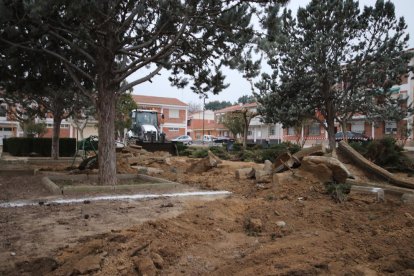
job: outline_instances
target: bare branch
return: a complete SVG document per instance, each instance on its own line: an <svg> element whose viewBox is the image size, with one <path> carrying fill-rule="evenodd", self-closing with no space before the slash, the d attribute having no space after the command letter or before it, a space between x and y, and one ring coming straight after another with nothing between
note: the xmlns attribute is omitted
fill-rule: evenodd
<svg viewBox="0 0 414 276"><path fill-rule="evenodd" d="M156 75L162 70L163 66L161 65L159 65L155 70L146 76L140 79L134 81L120 88L118 92L120 94L133 87L141 83L148 81Z"/></svg>

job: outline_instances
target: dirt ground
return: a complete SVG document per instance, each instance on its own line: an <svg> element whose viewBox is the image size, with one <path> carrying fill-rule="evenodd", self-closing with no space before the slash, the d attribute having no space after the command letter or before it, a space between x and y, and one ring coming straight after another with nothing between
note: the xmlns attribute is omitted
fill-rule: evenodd
<svg viewBox="0 0 414 276"><path fill-rule="evenodd" d="M237 168L252 166L253 164L226 161L210 171L199 174L184 173L192 161L182 157L172 158L170 165L158 163L152 165L164 170L162 177L200 189L232 191L232 196L213 200L175 198L124 202L93 202L89 204L37 206L0 209L0 275L197 275L414 275L414 204L403 204L398 197L387 196L385 202L377 202L373 195L351 193L344 203L336 203L325 191L312 174L297 169L295 175L288 171L280 174L280 182L277 186L270 183L256 184L254 180L235 180L234 173ZM42 198L49 195L41 186L38 177L21 177L14 178L0 178L0 202L20 198ZM353 174L374 181L371 176L348 164Z"/></svg>

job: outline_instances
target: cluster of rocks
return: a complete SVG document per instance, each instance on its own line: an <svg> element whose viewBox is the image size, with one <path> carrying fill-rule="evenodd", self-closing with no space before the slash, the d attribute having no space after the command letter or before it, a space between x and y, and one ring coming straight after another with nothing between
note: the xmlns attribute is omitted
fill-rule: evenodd
<svg viewBox="0 0 414 276"><path fill-rule="evenodd" d="M235 175L236 179L255 179L256 183L261 183L272 182L277 185L279 179L278 174L287 170L291 170L294 175L295 171L291 169L299 167L303 170L313 173L318 180L322 183L336 182L337 183L344 183L348 178L352 178L352 176L348 169L337 158L326 156L326 151L324 145L319 145L304 149L294 154L287 152L280 154L273 163L268 160L266 160L262 169L248 168L243 168L236 170Z"/></svg>

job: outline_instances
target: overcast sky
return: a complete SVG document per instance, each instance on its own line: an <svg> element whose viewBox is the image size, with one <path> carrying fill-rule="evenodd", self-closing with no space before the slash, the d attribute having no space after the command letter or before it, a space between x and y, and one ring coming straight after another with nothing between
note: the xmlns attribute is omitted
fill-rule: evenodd
<svg viewBox="0 0 414 276"><path fill-rule="evenodd" d="M152 83L147 82L134 87L134 94L138 94L151 96L170 97L177 98L186 103L194 103L202 105L202 101L199 96L193 93L190 88L180 89L170 86L168 79L169 71L163 70L160 75L157 76L152 79ZM208 98L206 102L217 100L224 101L236 102L239 97L243 95L251 95L251 91L250 84L242 78L240 73L232 70L225 70L226 82L230 84L228 88L224 90L218 95L213 95L209 93ZM397 16L399 17L403 16L408 26L407 31L410 35L409 48L414 48L414 0L393 0L395 7ZM297 7L304 7L311 1L307 0L290 0L290 3L286 6L296 14ZM371 6L375 4L376 0L359 0L361 7L367 5ZM139 73L131 76L128 80L130 82L139 77Z"/></svg>

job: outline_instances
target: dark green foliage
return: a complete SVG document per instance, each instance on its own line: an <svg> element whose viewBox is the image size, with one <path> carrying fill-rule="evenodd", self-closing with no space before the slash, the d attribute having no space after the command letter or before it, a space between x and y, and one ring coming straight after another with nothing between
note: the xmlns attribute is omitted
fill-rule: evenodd
<svg viewBox="0 0 414 276"><path fill-rule="evenodd" d="M23 138L9 138L4 140L7 145L6 149L11 155L16 156L28 156L30 152L32 152L34 138L25 138L21 137Z"/></svg>
<svg viewBox="0 0 414 276"><path fill-rule="evenodd" d="M233 146L233 150L234 152L238 152L242 150L242 144L240 143L234 143Z"/></svg>
<svg viewBox="0 0 414 276"><path fill-rule="evenodd" d="M9 138L5 139L7 144L6 148L9 153L14 156L28 156L32 153L36 153L38 155L46 157L51 157L51 150L52 138ZM76 139L72 138L60 138L59 141L59 148L60 150L59 155L63 157L69 157L74 155L76 150Z"/></svg>
<svg viewBox="0 0 414 276"><path fill-rule="evenodd" d="M204 148L200 148L200 149L193 150L191 153L190 157L197 158L203 158L208 156L208 149Z"/></svg>
<svg viewBox="0 0 414 276"><path fill-rule="evenodd" d="M205 109L208 110L212 110L214 111L222 109L228 107L232 105L231 102L227 101L211 101L205 104Z"/></svg>
<svg viewBox="0 0 414 276"><path fill-rule="evenodd" d="M414 164L411 160L402 153L403 148L399 146L394 138L390 137L384 137L386 138L375 140L370 141L363 143L350 143L351 146L365 157L373 162L378 165L387 169L398 171L413 171Z"/></svg>
<svg viewBox="0 0 414 276"><path fill-rule="evenodd" d="M344 202L347 198L347 197L351 190L351 186L350 184L338 183L330 183L325 186L327 193L331 195L331 196L336 202L340 203Z"/></svg>
<svg viewBox="0 0 414 276"><path fill-rule="evenodd" d="M179 156L186 156L190 155L191 152L188 149L189 147L183 143L182 142L179 142L175 143L177 149L178 155Z"/></svg>
<svg viewBox="0 0 414 276"><path fill-rule="evenodd" d="M406 74L409 61L412 55L406 51L408 43L408 36L405 32L407 27L403 18L397 18L391 1L377 1L374 7L366 7L360 11L358 1L348 0L333 0L327 1L313 0L304 8L298 8L296 19L290 10L284 10L281 21L265 20L269 35L263 43L263 47L269 57L268 62L274 72L262 74L262 80L255 85L260 90L256 95L261 106L260 111L268 122L282 122L285 127L294 126L305 119L314 119L320 122L327 130L330 148L335 149L335 120L345 124L355 113L365 114L369 118L401 118L407 110L403 110L391 96L389 89L393 84L399 84L401 75ZM374 100L381 94L381 101Z"/></svg>
<svg viewBox="0 0 414 276"><path fill-rule="evenodd" d="M250 161L259 163L263 163L266 160L270 160L268 161L274 162L277 156L285 152L289 152L292 154L300 150L300 148L298 145L287 142L287 143L276 144L271 146L270 148L263 148L263 145L253 145L246 150L240 151L237 155L240 160L245 161Z"/></svg>
<svg viewBox="0 0 414 276"><path fill-rule="evenodd" d="M221 159L226 160L230 159L229 158L229 155L226 150L225 147L221 146L213 146L208 149L214 154Z"/></svg>

